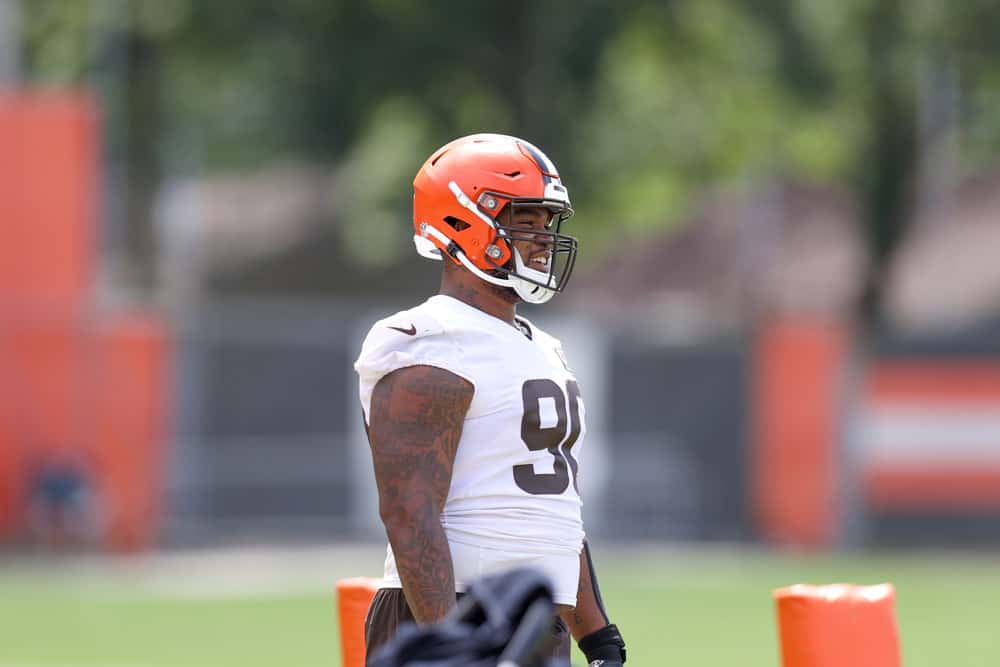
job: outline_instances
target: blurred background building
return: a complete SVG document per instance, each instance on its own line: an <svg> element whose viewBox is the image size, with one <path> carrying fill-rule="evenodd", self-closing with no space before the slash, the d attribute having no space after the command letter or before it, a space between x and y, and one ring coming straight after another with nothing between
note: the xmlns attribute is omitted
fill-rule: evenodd
<svg viewBox="0 0 1000 667"><path fill-rule="evenodd" d="M0 0L0 387L0 537L6 545L129 549L253 540L367 539L381 535L351 365L370 322L436 291L438 269L412 252L410 180L431 150L457 136L483 130L515 134L542 146L561 168L577 212L570 224L582 247L569 292L527 315L560 335L580 375L589 421L584 488L590 533L617 539L757 542L823 547L1000 540L1000 119L1000 16L989 1L907 3L897 0L724 2L717 0L458 3L190 0Z"/></svg>

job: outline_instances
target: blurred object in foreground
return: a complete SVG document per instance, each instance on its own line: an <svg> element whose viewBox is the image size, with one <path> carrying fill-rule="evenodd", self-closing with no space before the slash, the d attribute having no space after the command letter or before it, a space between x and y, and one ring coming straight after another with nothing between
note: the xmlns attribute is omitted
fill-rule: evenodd
<svg viewBox="0 0 1000 667"><path fill-rule="evenodd" d="M549 659L555 639L553 632L555 617L551 584L545 576L529 568L519 568L503 574L486 576L470 584L468 590L448 616L436 624L421 626L411 623L403 624L394 639L376 651L369 661L370 667L403 667L410 664L446 667L494 667L499 664L519 667L568 667L568 660Z"/></svg>

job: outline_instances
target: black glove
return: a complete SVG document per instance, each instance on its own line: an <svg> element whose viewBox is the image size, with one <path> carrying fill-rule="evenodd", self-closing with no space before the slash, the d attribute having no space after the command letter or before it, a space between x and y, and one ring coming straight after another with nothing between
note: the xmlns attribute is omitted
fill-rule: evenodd
<svg viewBox="0 0 1000 667"><path fill-rule="evenodd" d="M588 661L589 667L620 667L626 660L625 643L615 624L610 624L580 639L578 645Z"/></svg>

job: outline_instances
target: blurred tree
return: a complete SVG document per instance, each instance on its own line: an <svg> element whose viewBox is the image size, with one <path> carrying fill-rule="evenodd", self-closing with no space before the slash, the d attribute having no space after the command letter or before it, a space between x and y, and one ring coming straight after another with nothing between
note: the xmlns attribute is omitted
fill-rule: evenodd
<svg viewBox="0 0 1000 667"><path fill-rule="evenodd" d="M860 332L867 332L877 325L882 313L882 294L885 275L911 216L917 150L915 89L918 73L914 56L921 50L914 26L912 6L906 8L897 0L852 0L833 6L799 0L764 0L763 5L747 2L747 10L763 7L764 11L756 13L758 23L768 33L779 56L777 73L783 89L813 113L832 107L838 111L840 127L853 129L838 139L846 151L831 176L852 186L858 198L861 230L869 250L870 260L858 309ZM786 166L795 169L799 162L794 155Z"/></svg>
<svg viewBox="0 0 1000 667"><path fill-rule="evenodd" d="M111 215L120 218L108 242L111 252L122 255L120 269L126 274L120 278L129 286L144 291L153 287L157 253L153 231L153 201L162 176L160 151L164 133L163 114L164 40L176 27L184 7L182 0L121 0L69 1L41 0L27 5L25 39L27 79L41 85L79 85L89 81L104 99L107 156L120 200L108 203Z"/></svg>
<svg viewBox="0 0 1000 667"><path fill-rule="evenodd" d="M858 0L830 3L813 0L612 0L411 3L403 0L288 0L278 3L237 0L38 0L25 5L25 67L30 80L60 83L94 81L105 96L110 159L119 166L125 199L122 243L137 270L131 278L139 287L152 285L155 253L151 214L156 189L179 146L192 147L202 169L241 168L287 156L335 165L337 233L329 235L343 261L331 261L315 279L319 287L340 284L338 273L395 262L392 244L372 243L373 224L408 226L408 180L428 151L457 135L486 130L514 133L542 145L563 171L579 211L572 228L587 242L581 262L591 261L623 229L639 235L676 221L695 193L712 183L751 180L783 172L853 184L864 209L863 225L874 259L862 306L865 321L878 319L882 278L909 220L915 173L922 157L918 107L921 70L934 56L957 67L963 92L1000 84L1000 42L993 0L971 0L954 7L938 1ZM976 127L974 154L989 160L1000 140L1000 123L989 98L970 95L962 120Z"/></svg>
<svg viewBox="0 0 1000 667"><path fill-rule="evenodd" d="M867 9L863 17L864 63L866 74L862 107L868 118L868 131L857 149L857 179L863 225L871 257L870 268L864 282L858 315L863 335L882 323L885 276L913 213L918 154L916 78L912 45L907 43L907 22L900 0L880 0Z"/></svg>
<svg viewBox="0 0 1000 667"><path fill-rule="evenodd" d="M810 87L804 101L797 97L799 73L787 81L778 75L782 60L779 41L737 5L719 0L697 0L662 6L651 5L635 12L604 53L595 86L601 95L577 129L585 183L585 210L599 218L598 228L586 231L597 239L608 239L622 230L656 229L679 219L693 192L702 190L706 184L752 179L786 165L815 176L829 178L844 172L850 155L842 138L844 125L839 108L805 103L818 98Z"/></svg>
<svg viewBox="0 0 1000 667"><path fill-rule="evenodd" d="M957 69L965 87L963 98L976 99L971 91L996 88L990 80L1000 68L1000 43L995 37L1000 21L991 0L975 0L957 7L941 2L904 2L900 0L851 0L833 5L802 0L757 0L745 3L777 45L780 54L782 87L795 95L799 102L816 110L824 107L837 109L840 127L853 128L845 143L849 158L833 176L853 186L858 198L862 230L871 258L857 312L860 331L865 338L884 321L883 293L888 269L916 213L918 179L927 162L938 158L930 151L939 132L957 133L956 119L948 117L942 122L928 121L927 101L920 96L948 94L921 90L940 68ZM991 114L993 120L972 119L970 136L988 134L997 116ZM997 144L993 142L989 160L993 158ZM973 156L980 153L981 146L973 146Z"/></svg>

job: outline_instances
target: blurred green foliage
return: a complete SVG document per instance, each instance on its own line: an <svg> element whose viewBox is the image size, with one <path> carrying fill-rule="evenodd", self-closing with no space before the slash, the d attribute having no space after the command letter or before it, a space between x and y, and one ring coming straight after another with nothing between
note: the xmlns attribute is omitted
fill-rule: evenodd
<svg viewBox="0 0 1000 667"><path fill-rule="evenodd" d="M394 235L407 228L407 182L429 151L456 136L477 131L508 132L538 143L561 167L579 212L573 227L591 249L624 230L639 235L677 223L694 195L707 184L738 182L787 174L849 186L857 193L874 259L869 308L878 313L878 278L905 228L921 139L920 108L934 72L944 72L957 84L964 153L972 161L991 160L1000 140L1000 116L992 112L992 92L1000 80L1000 16L991 0L946 3L942 0L657 0L515 0L503 3L301 0L276 3L253 0L33 0L25 4L25 76L38 83L94 82L108 101L112 155L122 155L134 180L158 181L164 161L181 147L191 148L203 168L243 168L287 157L330 162L348 185L337 213L352 230L345 238L352 257L365 264L394 261L394 253L372 248L387 232L378 226L395 220ZM137 207L149 206L151 188L139 188ZM130 207L136 225L150 224ZM137 233L137 246L151 241Z"/></svg>

